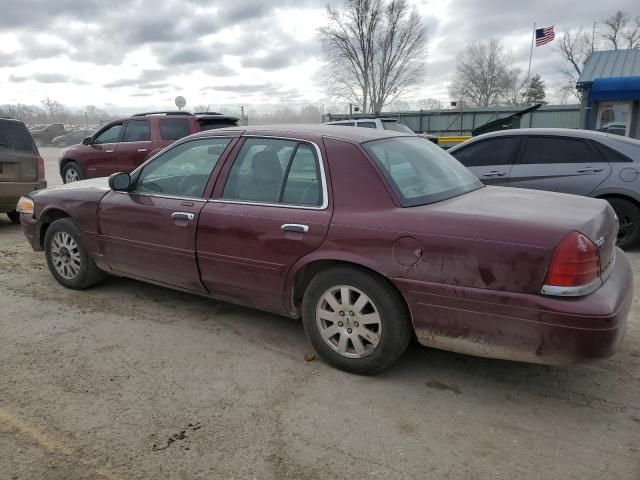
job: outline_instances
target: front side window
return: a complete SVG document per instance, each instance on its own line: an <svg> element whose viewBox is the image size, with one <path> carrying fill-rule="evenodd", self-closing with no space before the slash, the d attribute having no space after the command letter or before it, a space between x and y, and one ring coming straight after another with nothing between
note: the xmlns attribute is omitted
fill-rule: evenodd
<svg viewBox="0 0 640 480"><path fill-rule="evenodd" d="M98 134L94 139L92 144L102 144L115 143L119 141L122 124L116 124L109 127L105 130Z"/></svg>
<svg viewBox="0 0 640 480"><path fill-rule="evenodd" d="M521 163L526 164L551 164L574 163L593 163L603 161L600 157L590 150L589 146L581 139L557 137L529 136L528 138Z"/></svg>
<svg viewBox="0 0 640 480"><path fill-rule="evenodd" d="M223 199L274 204L281 204L307 206L318 206L322 204L321 178L318 161L314 148L308 143L289 140L258 138L248 138L243 145L230 171L223 193Z"/></svg>
<svg viewBox="0 0 640 480"><path fill-rule="evenodd" d="M143 167L138 177L134 191L140 193L151 193L185 197L202 197L205 187L212 172L230 141L230 138L209 138L183 143L160 155Z"/></svg>
<svg viewBox="0 0 640 480"><path fill-rule="evenodd" d="M363 146L387 179L398 197L402 205L407 207L431 203L443 200L475 190L483 186L481 182L468 170L454 158L432 142L419 137L398 137L366 142Z"/></svg>
<svg viewBox="0 0 640 480"><path fill-rule="evenodd" d="M163 140L177 140L189 135L191 132L189 120L186 119L170 118L160 119L159 122L160 135Z"/></svg>
<svg viewBox="0 0 640 480"><path fill-rule="evenodd" d="M151 141L151 134L150 125L148 120L137 120L127 122L123 137L123 142L130 142Z"/></svg>
<svg viewBox="0 0 640 480"><path fill-rule="evenodd" d="M513 155L514 151L518 144L520 138L514 137L491 139L478 142L456 151L452 155L467 167L507 165L512 164Z"/></svg>

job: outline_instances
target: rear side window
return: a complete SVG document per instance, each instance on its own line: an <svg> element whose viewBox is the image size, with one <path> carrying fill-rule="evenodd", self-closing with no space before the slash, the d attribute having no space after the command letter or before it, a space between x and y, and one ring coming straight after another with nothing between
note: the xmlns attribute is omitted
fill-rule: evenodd
<svg viewBox="0 0 640 480"><path fill-rule="evenodd" d="M33 151L33 145L32 138L25 125L21 123L13 122L0 122L0 149L5 149L7 148L22 151Z"/></svg>
<svg viewBox="0 0 640 480"><path fill-rule="evenodd" d="M357 126L359 127L370 128L374 129L377 128L375 122L358 122Z"/></svg>
<svg viewBox="0 0 640 480"><path fill-rule="evenodd" d="M321 181L317 156L312 146L307 143L276 139L249 138L244 143L230 171L223 193L224 199L263 203L308 206L318 206L322 204Z"/></svg>
<svg viewBox="0 0 640 480"><path fill-rule="evenodd" d="M521 162L523 164L550 164L573 163L588 163L603 162L597 152L591 150L584 140L579 139L556 137L528 136Z"/></svg>
<svg viewBox="0 0 640 480"><path fill-rule="evenodd" d="M617 152L611 148L598 142L594 142L597 148L601 152L603 156L606 161L611 163L628 162L633 161L621 153Z"/></svg>
<svg viewBox="0 0 640 480"><path fill-rule="evenodd" d="M501 138L486 140L473 144L452 153L452 155L467 167L489 166L504 165L511 164L513 160L513 153L519 142L519 137L510 137L506 138Z"/></svg>
<svg viewBox="0 0 640 480"><path fill-rule="evenodd" d="M166 119L159 119L159 125L161 138L164 140L177 140L189 135L190 133L190 127L189 120L183 119L168 118Z"/></svg>
<svg viewBox="0 0 640 480"><path fill-rule="evenodd" d="M122 142L126 142L151 141L151 134L149 122L148 120L138 120L127 122Z"/></svg>

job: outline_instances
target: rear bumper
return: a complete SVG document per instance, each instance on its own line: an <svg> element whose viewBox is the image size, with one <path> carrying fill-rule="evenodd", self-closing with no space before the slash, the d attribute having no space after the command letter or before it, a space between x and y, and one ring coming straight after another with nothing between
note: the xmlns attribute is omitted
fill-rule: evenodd
<svg viewBox="0 0 640 480"><path fill-rule="evenodd" d="M14 210L18 201L21 196L26 195L33 191L43 189L47 187L47 183L45 179L37 182L0 182L0 212L4 213Z"/></svg>
<svg viewBox="0 0 640 480"><path fill-rule="evenodd" d="M622 251L618 250L612 273L606 282L596 291L584 297L563 298L432 284L400 279L394 279L409 303L417 338L423 345L472 355L536 363L565 364L610 356L620 345L626 331L627 319L633 295L633 274L628 260Z"/></svg>

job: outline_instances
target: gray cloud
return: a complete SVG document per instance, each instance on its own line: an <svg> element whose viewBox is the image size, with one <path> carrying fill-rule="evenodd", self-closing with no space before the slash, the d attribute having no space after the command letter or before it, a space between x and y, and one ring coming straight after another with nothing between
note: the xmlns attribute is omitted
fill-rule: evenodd
<svg viewBox="0 0 640 480"><path fill-rule="evenodd" d="M27 79L28 81L28 77L24 76L20 76L12 74L8 76L8 79L9 81L15 83L21 83L26 81Z"/></svg>

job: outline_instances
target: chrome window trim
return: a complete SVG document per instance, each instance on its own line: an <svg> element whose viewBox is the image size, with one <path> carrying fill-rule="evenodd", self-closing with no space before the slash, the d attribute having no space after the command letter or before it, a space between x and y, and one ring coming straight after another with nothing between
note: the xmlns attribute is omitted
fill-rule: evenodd
<svg viewBox="0 0 640 480"><path fill-rule="evenodd" d="M136 195L140 196L162 198L178 200L198 202L206 204L207 200L201 197L186 197L171 195L163 194L147 193L143 193L134 191L130 192L122 191L115 191L115 193L121 194L132 195Z"/></svg>
<svg viewBox="0 0 640 480"><path fill-rule="evenodd" d="M565 287L550 285L544 285L541 291L542 295L571 297L584 296L594 292L604 284L612 273L616 259L616 251L614 248L612 258L607 268L603 274L590 283L585 285L572 287Z"/></svg>
<svg viewBox="0 0 640 480"><path fill-rule="evenodd" d="M315 148L320 168L320 174L322 187L321 189L323 198L321 205L301 205L291 204L248 201L228 199L219 198L213 199L209 199L208 202L246 205L263 206L282 208L314 210L326 210L328 207L328 190L325 172L324 159L319 148L318 144L312 141L298 138L264 135L241 135L240 138L262 138L269 139L286 140L310 144ZM234 163L237 158L236 156Z"/></svg>

